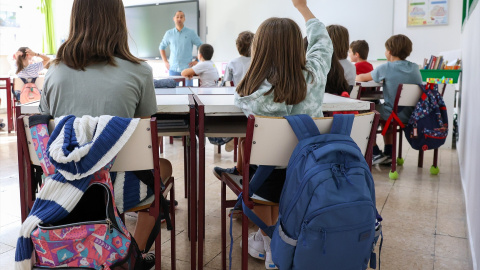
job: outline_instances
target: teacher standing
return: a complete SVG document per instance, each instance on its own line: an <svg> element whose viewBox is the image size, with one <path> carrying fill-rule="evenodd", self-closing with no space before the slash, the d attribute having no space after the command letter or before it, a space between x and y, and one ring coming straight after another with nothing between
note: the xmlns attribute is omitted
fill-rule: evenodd
<svg viewBox="0 0 480 270"><path fill-rule="evenodd" d="M185 19L185 15L183 11L179 10L174 14L173 20L175 24L175 28L168 30L165 34L159 46L160 53L166 67L169 71L169 76L180 76L182 70L194 66L198 61L192 61L193 44L198 48L202 43L198 35L191 29L184 26ZM170 56L167 60L165 49L170 45ZM186 86L193 86L193 80L186 80Z"/></svg>

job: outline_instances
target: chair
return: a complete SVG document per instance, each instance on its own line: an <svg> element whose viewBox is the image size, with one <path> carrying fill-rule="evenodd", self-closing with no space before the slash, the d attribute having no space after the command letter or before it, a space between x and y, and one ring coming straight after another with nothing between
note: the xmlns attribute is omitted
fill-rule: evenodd
<svg viewBox="0 0 480 270"><path fill-rule="evenodd" d="M245 143L243 168L249 168L249 164L276 166L287 166L291 155L298 141L287 120L283 118L257 116L249 115ZM243 185L239 184L241 179L249 179L249 169L243 171L243 175L239 176L222 173L221 195L222 245L222 269L226 269L226 208L234 207L236 200L226 200L226 189L227 185L237 196L242 192L244 201L250 209L256 204L273 205L273 203L260 198L256 195L250 199L248 196L248 181L242 181ZM376 111L357 115L356 114L352 129L352 137L364 154L367 162L371 167L372 157L372 148L374 144L375 134L378 125L379 115ZM248 230L249 222L247 216L243 215L242 222L242 269L248 269L248 255L247 251L248 243ZM313 118L316 124L322 134L329 133L333 120L332 116L323 118ZM282 137L277 135L282 133Z"/></svg>
<svg viewBox="0 0 480 270"><path fill-rule="evenodd" d="M111 171L114 172L125 171L154 170L154 197L159 198L161 193L160 181L160 171L157 132L156 117L149 119L141 119L136 129L128 141L118 154ZM21 208L21 215L22 223L27 217L29 212L32 207L35 200L36 194L33 178L33 174L40 166L40 162L35 151L29 127L29 116L23 115L17 118L17 140L20 190ZM166 182L163 194L167 194L170 190L170 209L172 226L171 237L171 251L172 255L171 259L172 269L175 269L175 238L174 189L174 177L172 176ZM139 205L126 211L129 212L150 208L150 214L156 219L160 216L161 206L158 200L153 200L153 203L145 205ZM156 269L161 269L161 234L159 232L155 241ZM50 131L54 129L54 122L50 120L49 129Z"/></svg>
<svg viewBox="0 0 480 270"><path fill-rule="evenodd" d="M419 86L414 84L399 84L392 112L393 113L398 114L398 106L415 106L419 100L421 96L422 92ZM396 170L397 162L400 166L404 164L404 160L402 157L402 129L396 121L391 122L392 136L393 134L392 161L391 170L389 174L389 178L393 180L398 179L398 173ZM434 154L433 163L432 167L430 171L433 174L438 174L439 171L437 166L438 158L438 149L434 149ZM424 152L423 150L419 150L418 167L423 167L423 160ZM443 96L446 86L445 84L439 84L438 87L439 93ZM399 143L398 158L396 151L397 133L399 133ZM385 124L387 122L384 120L380 120L380 122ZM380 130L376 133L380 133L384 130ZM395 162L394 161L393 157L396 157Z"/></svg>

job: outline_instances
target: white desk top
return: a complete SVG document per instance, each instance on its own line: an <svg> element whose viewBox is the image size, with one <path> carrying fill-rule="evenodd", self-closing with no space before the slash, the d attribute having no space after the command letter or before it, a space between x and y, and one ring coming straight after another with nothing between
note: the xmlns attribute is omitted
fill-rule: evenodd
<svg viewBox="0 0 480 270"><path fill-rule="evenodd" d="M201 95L233 95L235 92L236 87L191 87L190 89L194 94Z"/></svg>
<svg viewBox="0 0 480 270"><path fill-rule="evenodd" d="M178 87L174 88L155 88L155 94L158 95L187 95L192 94L192 92L189 87Z"/></svg>
<svg viewBox="0 0 480 270"><path fill-rule="evenodd" d="M211 115L240 114L244 113L239 108L234 105L234 95L198 95L199 99L204 105L204 111L206 115ZM325 92L322 108L323 112L336 111L355 111L370 110L370 102L347 98L326 93Z"/></svg>
<svg viewBox="0 0 480 270"><path fill-rule="evenodd" d="M189 104L190 104L189 100L188 95L156 95L157 107L157 113L189 113Z"/></svg>
<svg viewBox="0 0 480 270"><path fill-rule="evenodd" d="M22 105L18 105L16 106L20 106L21 114L39 114L40 112L38 106L39 108L39 103L38 101L36 102L27 103Z"/></svg>
<svg viewBox="0 0 480 270"><path fill-rule="evenodd" d="M358 83L363 87L382 87L383 85L382 83L378 83L373 81L370 81L366 82L355 82Z"/></svg>

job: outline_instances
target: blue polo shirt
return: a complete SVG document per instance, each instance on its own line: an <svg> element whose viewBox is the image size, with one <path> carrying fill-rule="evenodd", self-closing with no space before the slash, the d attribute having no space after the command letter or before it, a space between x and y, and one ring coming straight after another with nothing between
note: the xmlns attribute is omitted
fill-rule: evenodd
<svg viewBox="0 0 480 270"><path fill-rule="evenodd" d="M165 34L159 46L159 50L164 50L170 45L170 54L169 58L170 68L171 71L180 72L185 69L188 68L188 64L192 61L192 55L193 45L197 46L197 49L202 43L202 42L197 34L193 30L186 27L182 27L184 28L180 31L175 28L168 30Z"/></svg>

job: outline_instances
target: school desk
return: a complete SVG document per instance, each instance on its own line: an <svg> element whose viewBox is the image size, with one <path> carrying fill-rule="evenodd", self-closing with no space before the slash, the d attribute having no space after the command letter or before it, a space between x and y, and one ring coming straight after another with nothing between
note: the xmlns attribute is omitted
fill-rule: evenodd
<svg viewBox="0 0 480 270"><path fill-rule="evenodd" d="M205 214L205 137L245 137L247 118L239 108L234 105L234 94L214 94L210 93L208 94L195 94L194 97L196 103L198 118L197 123L197 132L199 148L198 159L198 214L197 218L198 236L198 262L197 269L203 269L204 261ZM347 98L325 93L322 108L323 112L340 111L368 111L374 109L373 103L364 101ZM217 91L216 88L205 89L205 92ZM200 93L204 90L201 88L196 89L196 93Z"/></svg>

